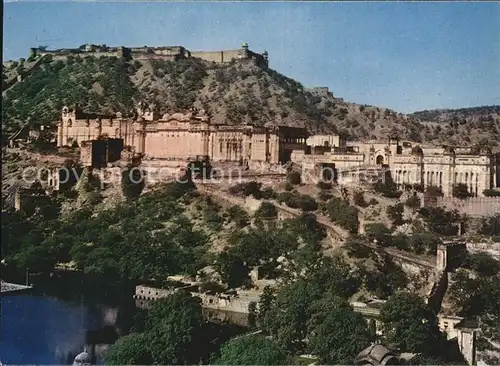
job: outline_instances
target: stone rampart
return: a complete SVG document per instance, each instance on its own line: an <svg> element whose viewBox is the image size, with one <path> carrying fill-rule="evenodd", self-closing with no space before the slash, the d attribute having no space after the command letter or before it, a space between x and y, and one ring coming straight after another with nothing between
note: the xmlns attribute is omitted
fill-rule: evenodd
<svg viewBox="0 0 500 366"><path fill-rule="evenodd" d="M457 210L461 213L472 217L489 216L500 213L500 197L473 197L463 200L456 198L438 197L436 201L436 206L443 207L448 210Z"/></svg>
<svg viewBox="0 0 500 366"><path fill-rule="evenodd" d="M148 60L155 59L172 61L185 58L195 57L206 61L220 63L228 63L234 61L243 61L247 60L252 61L258 66L267 66L267 53L261 54L250 51L247 44L241 49L210 51L190 51L181 46L149 47L111 47L95 45L88 45L84 48L66 49L51 50L31 49L32 54L44 56L50 55L54 58L66 58L70 56L79 56L83 57L88 56L100 58L101 57L128 57L137 60Z"/></svg>

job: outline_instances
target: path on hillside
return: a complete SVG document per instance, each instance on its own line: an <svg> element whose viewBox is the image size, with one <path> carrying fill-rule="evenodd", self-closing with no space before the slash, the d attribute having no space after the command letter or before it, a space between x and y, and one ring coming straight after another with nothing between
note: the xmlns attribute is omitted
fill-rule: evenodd
<svg viewBox="0 0 500 366"><path fill-rule="evenodd" d="M392 257L432 270L435 268L435 263L431 258L417 257L411 254L395 248L386 248L377 246L373 244L365 244L368 248L384 251ZM225 201L241 207L245 207L246 200L236 197L224 192L220 191L217 186L207 183L197 183L196 185L198 190L204 193L215 196ZM347 231L331 222L327 217L315 213L317 222L323 226L326 230L340 242L344 242L350 235ZM273 202L273 204L277 207L278 211L285 214L285 216L298 217L302 214L301 210L292 208Z"/></svg>

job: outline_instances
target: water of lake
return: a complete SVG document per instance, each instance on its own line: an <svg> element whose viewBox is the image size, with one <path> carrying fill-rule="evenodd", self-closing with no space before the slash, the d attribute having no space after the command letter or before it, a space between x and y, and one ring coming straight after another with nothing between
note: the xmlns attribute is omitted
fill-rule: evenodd
<svg viewBox="0 0 500 366"><path fill-rule="evenodd" d="M11 295L5 295L1 297L1 316L0 359L3 364L72 364L75 356L86 348L88 353L94 353L96 364L103 364L103 356L109 346L127 326L132 316L130 312L124 311L124 306L109 305L99 299L84 294L77 291L65 292L63 296L58 296L46 291L37 290L29 294Z"/></svg>

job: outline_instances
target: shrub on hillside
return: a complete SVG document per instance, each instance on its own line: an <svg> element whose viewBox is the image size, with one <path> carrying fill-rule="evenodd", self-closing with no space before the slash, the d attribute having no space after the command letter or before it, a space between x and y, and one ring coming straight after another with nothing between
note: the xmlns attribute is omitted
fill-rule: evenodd
<svg viewBox="0 0 500 366"><path fill-rule="evenodd" d="M416 184L413 184L412 188L416 191L422 193L424 192L424 188L422 184L414 183Z"/></svg>
<svg viewBox="0 0 500 366"><path fill-rule="evenodd" d="M261 190L261 195L263 199L276 199L277 197L277 193L270 187L265 187L265 188Z"/></svg>
<svg viewBox="0 0 500 366"><path fill-rule="evenodd" d="M459 198L460 199L466 199L472 196L472 193L469 192L467 184L461 183L459 183L453 186L453 197Z"/></svg>
<svg viewBox="0 0 500 366"><path fill-rule="evenodd" d="M457 210L447 211L441 207L435 208L422 208L418 211L427 224L430 231L436 234L447 236L456 235L458 231L458 226L464 219Z"/></svg>
<svg viewBox="0 0 500 366"><path fill-rule="evenodd" d="M365 225L365 232L368 239L372 242L376 241L378 245L383 246L391 246L391 231L384 224L380 223L371 223Z"/></svg>
<svg viewBox="0 0 500 366"><path fill-rule="evenodd" d="M128 199L134 200L138 198L143 190L145 185L145 181L144 176L145 172L134 167L129 169L122 172L122 192L124 196Z"/></svg>
<svg viewBox="0 0 500 366"><path fill-rule="evenodd" d="M388 206L387 209L387 214L391 220L394 225L401 225L404 223L403 216L404 210L404 206L401 202L397 204L392 206Z"/></svg>
<svg viewBox="0 0 500 366"><path fill-rule="evenodd" d="M390 171L384 173L383 179L378 180L373 187L375 191L381 194L385 197L390 198L398 198L401 196L402 192L397 189L397 185L393 180Z"/></svg>
<svg viewBox="0 0 500 366"><path fill-rule="evenodd" d="M262 183L256 182L257 181L253 181L249 182L239 183L229 188L229 191L231 194L246 197L252 195L254 198L259 199L261 198L261 193L260 188L261 190Z"/></svg>
<svg viewBox="0 0 500 366"><path fill-rule="evenodd" d="M318 198L322 201L327 201L333 197L333 196L330 192L323 190L318 193Z"/></svg>
<svg viewBox="0 0 500 366"><path fill-rule="evenodd" d="M394 235L392 238L392 246L399 249L403 250L407 250L409 249L409 245L408 241L409 241L408 237L404 234L399 233L399 234Z"/></svg>
<svg viewBox="0 0 500 366"><path fill-rule="evenodd" d="M357 233L358 227L358 211L356 207L350 206L348 202L337 197L335 197L326 202L326 210L329 216L332 221L337 223L344 228L352 233Z"/></svg>
<svg viewBox="0 0 500 366"><path fill-rule="evenodd" d="M290 184L295 185L300 185L302 181L301 178L301 174L298 172L291 172L287 175L287 179Z"/></svg>
<svg viewBox="0 0 500 366"><path fill-rule="evenodd" d="M355 191L353 196L354 202L357 206L363 207L367 207L369 204L365 201L364 194L362 191Z"/></svg>
<svg viewBox="0 0 500 366"><path fill-rule="evenodd" d="M484 196L489 197L500 197L500 190L490 189L485 189L483 192Z"/></svg>
<svg viewBox="0 0 500 366"><path fill-rule="evenodd" d="M313 197L306 195L296 195L298 196L293 196L291 201L287 204L289 207L298 208L304 211L314 211L318 209L318 207L317 203L314 199Z"/></svg>
<svg viewBox="0 0 500 366"><path fill-rule="evenodd" d="M277 202L281 204L283 203L287 205L288 207L293 208L301 209L304 211L314 211L318 209L318 205L316 201L311 197L307 195L302 195L295 191L296 192L283 192L279 194L277 198Z"/></svg>
<svg viewBox="0 0 500 366"><path fill-rule="evenodd" d="M419 197L415 195L413 195L406 200L405 205L414 210L418 209L421 205L421 201Z"/></svg>
<svg viewBox="0 0 500 366"><path fill-rule="evenodd" d="M477 252L475 253L470 253L467 258L465 263L465 267L471 269L475 271L479 274L487 277L497 275L500 271L500 262L493 257L490 253L486 252Z"/></svg>
<svg viewBox="0 0 500 366"><path fill-rule="evenodd" d="M347 240L345 245L347 249L349 256L357 258L369 258L373 251L373 249L367 246L363 243L364 238L356 235L351 235Z"/></svg>
<svg viewBox="0 0 500 366"><path fill-rule="evenodd" d="M332 187L332 183L330 182L326 182L322 180L319 180L316 186L320 189L324 190L331 189Z"/></svg>
<svg viewBox="0 0 500 366"><path fill-rule="evenodd" d="M249 216L241 207L234 205L227 210L227 212L229 221L234 222L239 227L244 227L248 225L249 223Z"/></svg>
<svg viewBox="0 0 500 366"><path fill-rule="evenodd" d="M290 198L292 195L292 193L290 192L283 192L279 193L276 199L276 201L280 204L286 203Z"/></svg>
<svg viewBox="0 0 500 366"><path fill-rule="evenodd" d="M435 254L437 250L437 246L441 241L438 235L425 231L420 232L416 232L409 236L408 237L408 243L409 249L417 254L421 254L425 252L431 254Z"/></svg>
<svg viewBox="0 0 500 366"><path fill-rule="evenodd" d="M270 202L266 201L262 202L258 209L255 213L255 217L258 218L267 218L265 219L277 218L278 214L278 212L276 206Z"/></svg>
<svg viewBox="0 0 500 366"><path fill-rule="evenodd" d="M480 232L481 234L494 237L500 235L500 214L495 214L497 215L482 218L481 223Z"/></svg>

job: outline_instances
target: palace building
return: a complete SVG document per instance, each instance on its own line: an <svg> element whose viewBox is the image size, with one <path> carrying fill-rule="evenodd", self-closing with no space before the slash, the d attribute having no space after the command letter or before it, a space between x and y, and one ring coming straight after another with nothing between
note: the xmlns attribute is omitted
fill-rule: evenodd
<svg viewBox="0 0 500 366"><path fill-rule="evenodd" d="M343 143L339 139L325 138L323 147L319 148L318 137L313 136L308 139L316 144L307 150L293 151L291 161L311 168L327 164L333 164L341 171L360 171L380 167L388 168L394 181L401 186L418 184L423 187L434 186L440 187L445 197L452 196L453 186L459 183L466 184L472 196L482 196L485 189L500 187L500 154L493 154L489 151L484 150L480 151L469 148L460 148L427 146L410 142L402 142L396 139L390 139L385 143L380 141L352 142Z"/></svg>
<svg viewBox="0 0 500 366"><path fill-rule="evenodd" d="M123 145L132 147L136 153L143 154L146 159L182 160L197 156L207 156L213 161L247 163L251 161L261 161L273 164L290 161L293 150L304 150L306 145L307 133L306 129L283 126L264 127L248 125L215 125L210 123L210 118L202 111L197 112L166 114L159 119L152 110L141 105L135 118L124 118L119 112L114 116L96 116L85 114L74 108L64 107L57 131L57 146L81 146L84 142L106 138L123 140Z"/></svg>
<svg viewBox="0 0 500 366"><path fill-rule="evenodd" d="M146 161L157 160L160 165L162 160L188 160L195 157L204 156L215 162L228 162L246 165L252 162L265 162L271 164L292 162L311 169L323 166L333 166L341 172L340 176L374 168L385 168L390 170L393 180L400 186L408 185L435 186L440 187L445 197L452 197L453 187L459 183L466 184L472 196L483 196L483 190L500 187L500 154L493 154L489 151L469 148L437 147L391 139L387 141L345 142L337 135L308 135L307 129L285 126L269 126L212 124L208 115L202 111L192 111L185 113L166 114L161 117L156 116L154 109L141 104L134 118L124 118L119 112L114 116L100 116L85 114L75 108L64 107L57 131L57 147L77 145L86 148L100 145L94 141L108 139L109 151L117 150L110 143L142 155Z"/></svg>

